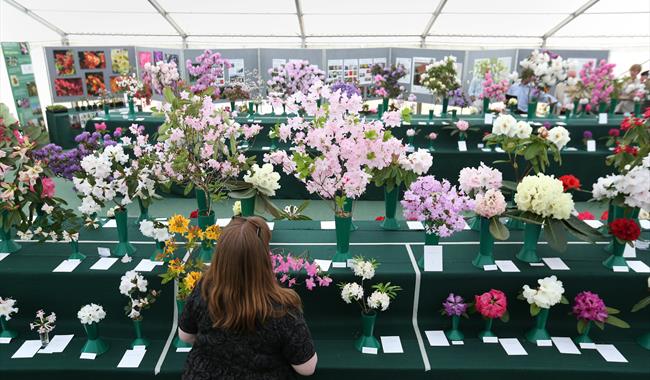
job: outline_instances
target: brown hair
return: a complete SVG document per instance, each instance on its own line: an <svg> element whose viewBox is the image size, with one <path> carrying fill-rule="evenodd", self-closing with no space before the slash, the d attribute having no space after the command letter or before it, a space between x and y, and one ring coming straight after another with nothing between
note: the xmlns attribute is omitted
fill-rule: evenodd
<svg viewBox="0 0 650 380"><path fill-rule="evenodd" d="M269 318L280 318L292 309L301 309L301 300L297 293L290 289L283 288L278 284L273 271L270 254L270 245L271 233L265 221L258 217L236 217L223 230L214 252L211 264L204 276L201 287L202 296L207 300L209 313L214 327L240 331L254 331L258 321L263 322Z"/></svg>
<svg viewBox="0 0 650 380"><path fill-rule="evenodd" d="M630 67L629 71L631 72L634 71L641 72L642 68L643 67L639 64L634 64Z"/></svg>

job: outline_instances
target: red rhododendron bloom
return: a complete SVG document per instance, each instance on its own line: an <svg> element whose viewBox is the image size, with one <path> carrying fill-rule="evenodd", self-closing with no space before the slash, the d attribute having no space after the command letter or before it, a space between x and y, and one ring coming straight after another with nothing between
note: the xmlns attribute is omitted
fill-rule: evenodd
<svg viewBox="0 0 650 380"><path fill-rule="evenodd" d="M194 210L190 213L190 218L198 218L198 209Z"/></svg>
<svg viewBox="0 0 650 380"><path fill-rule="evenodd" d="M650 107L647 107L645 110L644 115L643 113L644 118L650 118Z"/></svg>
<svg viewBox="0 0 650 380"><path fill-rule="evenodd" d="M591 213L588 211L585 211L578 213L577 218L580 220L595 220L595 216Z"/></svg>
<svg viewBox="0 0 650 380"><path fill-rule="evenodd" d="M639 238L640 234L640 227L633 219L619 218L612 221L609 225L609 232L617 238L624 241L635 241Z"/></svg>
<svg viewBox="0 0 650 380"><path fill-rule="evenodd" d="M499 290L491 289L490 291L479 295L475 295L475 306L477 311L483 316L487 318L501 318L505 313L507 309L507 299L504 293Z"/></svg>
<svg viewBox="0 0 650 380"><path fill-rule="evenodd" d="M375 221L384 221L385 219L385 217L383 216L377 216L375 219Z"/></svg>
<svg viewBox="0 0 650 380"><path fill-rule="evenodd" d="M581 185L581 184L578 178L573 175L564 175L559 177L559 179L562 183L564 188L564 191L575 189L580 189Z"/></svg>
<svg viewBox="0 0 650 380"><path fill-rule="evenodd" d="M610 137L619 137L620 135L620 130L615 128L611 128L608 133Z"/></svg>
<svg viewBox="0 0 650 380"><path fill-rule="evenodd" d="M603 211L603 212L600 217L600 220L607 220L608 218L608 210L607 210Z"/></svg>

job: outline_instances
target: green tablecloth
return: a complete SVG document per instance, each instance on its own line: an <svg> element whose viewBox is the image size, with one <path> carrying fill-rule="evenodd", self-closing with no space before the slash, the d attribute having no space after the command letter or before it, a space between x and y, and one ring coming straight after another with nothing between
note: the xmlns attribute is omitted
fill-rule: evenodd
<svg viewBox="0 0 650 380"><path fill-rule="evenodd" d="M559 255L540 243L539 252L542 257L561 257L572 270L568 271L553 271L546 267L533 267L517 262L520 273L485 272L475 269L470 262L478 248L476 231L464 231L441 241L444 248L444 272L421 272L413 264L422 254L423 231L380 231L377 222L358 221L360 229L352 234L352 253L376 258L381 264L372 283L390 281L404 288L388 311L379 314L375 331L376 337L399 335L404 349L404 354L365 355L355 351L351 343L359 330L359 308L355 305L346 305L340 298L337 283L354 280L350 269L330 268L334 282L330 288L321 288L311 292L298 288L304 303L305 315L315 340L320 360L315 379L348 378L390 379L400 375L406 378L473 378L479 375L491 378L517 379L522 376L546 379L553 375L604 378L615 375L646 380L650 374L647 363L650 353L633 343L635 337L650 330L650 310L633 314L629 312L632 305L646 294L647 274L610 272L599 264L607 255L602 249L604 245L586 245L571 239L568 251ZM97 246L112 247L118 235L114 227L82 232L80 247L89 256L73 273L54 273L50 272L69 254L67 244L51 244L23 243L23 250L0 261L0 294L18 299L20 311L9 323L20 332L20 338L7 345L0 345L0 377L5 378L89 378L100 379L153 377L158 362L160 373L156 378L179 378L187 354L163 350L172 330L174 304L171 285L162 286L163 294L156 304L144 313L144 335L153 342L139 369L115 369L132 336L134 330L122 311L127 299L118 292L119 277L151 253L154 246L131 225L129 233L138 250L132 263L117 263L107 271L92 271L88 269L97 259ZM537 347L524 342L528 357L507 356L499 344L484 344L475 337L484 322L475 315L460 324L467 337L463 346L429 347L424 331L448 329L449 320L440 315L441 302L450 291L471 299L472 295L494 288L503 290L508 295L511 320L507 325L496 321L493 330L501 337L516 337L522 340L524 332L533 324L526 302L515 299L523 284L535 285L537 278L556 274L564 283L567 298L572 299L578 291L589 290L600 294L608 305L622 309L622 318L633 325L628 331L608 326L604 332L593 328L591 336L598 343L614 343L630 363L606 363L595 350L582 350L582 355L562 355L553 347ZM296 222L277 221L273 233L273 248L317 258L329 258L334 252L334 231L321 229L318 221ZM9 359L24 339L36 339L38 334L28 331L28 324L39 307L58 314L56 334L75 334L75 338L63 354L39 355L32 359ZM90 302L102 304L109 315L101 325L101 333L112 344L109 352L93 361L78 359L84 335L76 316L79 307ZM551 309L548 328L553 336L575 336L575 318L569 315L569 305L557 305ZM521 244L521 233L514 231L509 241L496 244L495 259L512 260ZM160 289L159 269L145 274L151 287ZM648 251L638 251L638 259L650 264ZM418 341L418 332L423 340L422 348Z"/></svg>

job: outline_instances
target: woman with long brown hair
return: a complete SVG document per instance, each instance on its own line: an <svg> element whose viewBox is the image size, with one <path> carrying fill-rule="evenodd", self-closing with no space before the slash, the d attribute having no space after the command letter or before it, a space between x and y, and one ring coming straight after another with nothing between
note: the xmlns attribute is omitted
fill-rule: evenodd
<svg viewBox="0 0 650 380"><path fill-rule="evenodd" d="M186 363L183 379L291 379L296 377L296 373L307 376L314 373L317 357L308 327L303 319L301 301L297 293L290 289L282 288L275 278L269 253L271 233L265 221L259 217L239 218L233 219L223 230L211 262L202 279L188 298L179 322L179 336L182 340L193 344Z"/></svg>

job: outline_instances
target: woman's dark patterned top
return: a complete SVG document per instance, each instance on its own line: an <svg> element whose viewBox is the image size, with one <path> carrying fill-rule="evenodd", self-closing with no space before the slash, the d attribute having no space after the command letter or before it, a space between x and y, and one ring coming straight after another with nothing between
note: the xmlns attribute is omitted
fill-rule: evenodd
<svg viewBox="0 0 650 380"><path fill-rule="evenodd" d="M231 331L213 328L206 301L201 295L199 284L187 299L182 315L179 320L179 328L189 334L196 334L196 339L187 359L183 376L185 380L209 379L258 380L293 379L297 376L291 365L303 364L313 356L315 351L310 332L300 311L293 311L280 318L273 318L259 324L255 333Z"/></svg>

